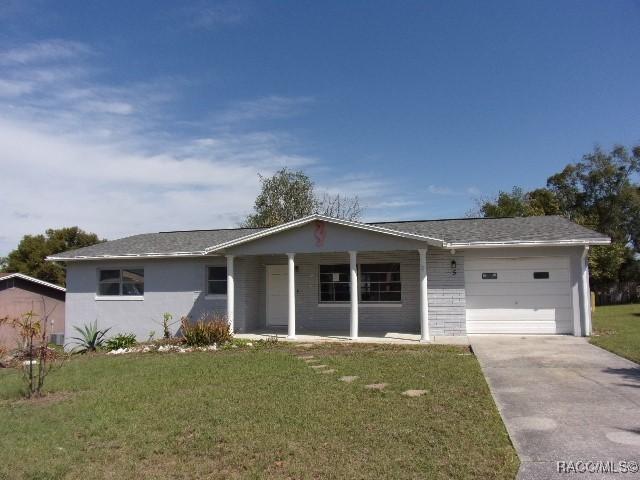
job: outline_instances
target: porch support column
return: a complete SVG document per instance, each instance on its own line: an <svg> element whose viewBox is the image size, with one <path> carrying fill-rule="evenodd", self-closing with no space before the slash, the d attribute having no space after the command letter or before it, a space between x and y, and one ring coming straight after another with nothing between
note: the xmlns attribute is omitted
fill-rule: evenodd
<svg viewBox="0 0 640 480"><path fill-rule="evenodd" d="M295 263L294 261L295 253L288 253L288 328L288 334L287 338L292 339L296 339L295 320Z"/></svg>
<svg viewBox="0 0 640 480"><path fill-rule="evenodd" d="M227 318L232 334L234 331L234 255L226 255L227 263Z"/></svg>
<svg viewBox="0 0 640 480"><path fill-rule="evenodd" d="M576 331L574 331L574 335L579 336L587 336L591 334L591 298L589 283L589 274L588 253L589 247L586 245L581 256L581 283L580 287L581 291L582 301L581 309L584 329L582 329L582 325L578 324Z"/></svg>
<svg viewBox="0 0 640 480"><path fill-rule="evenodd" d="M430 340L429 333L428 306L428 300L427 265L426 259L427 255L427 248L418 249L419 257L420 288L420 314L421 336L420 342L427 342Z"/></svg>
<svg viewBox="0 0 640 480"><path fill-rule="evenodd" d="M357 251L349 251L350 263L350 281L351 303L350 337L353 340L357 340L358 336L358 302L359 298L357 262Z"/></svg>

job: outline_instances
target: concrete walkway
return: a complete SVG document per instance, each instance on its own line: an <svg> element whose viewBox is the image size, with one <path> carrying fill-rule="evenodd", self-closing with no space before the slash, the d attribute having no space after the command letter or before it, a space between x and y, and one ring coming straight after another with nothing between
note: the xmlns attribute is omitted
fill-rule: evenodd
<svg viewBox="0 0 640 480"><path fill-rule="evenodd" d="M640 479L640 474L636 469L640 461L640 366L589 344L586 339L566 336L475 336L469 336L472 347L479 361L497 405L522 463L518 475L518 479ZM612 462L609 468L617 468L619 473L568 473L572 470L604 470L595 463L572 463L570 462ZM635 473L623 473L625 469ZM626 465L619 462L634 462Z"/></svg>
<svg viewBox="0 0 640 480"><path fill-rule="evenodd" d="M315 332L305 331L297 334L294 340L288 340L286 329L270 329L267 330L248 333L237 333L233 335L237 338L249 340L267 339L276 337L280 341L292 341L304 343L329 342L353 342L346 332ZM401 344L408 345L420 345L420 334L385 332L362 332L356 341L360 343ZM431 336L429 344L456 345L469 345L468 336Z"/></svg>

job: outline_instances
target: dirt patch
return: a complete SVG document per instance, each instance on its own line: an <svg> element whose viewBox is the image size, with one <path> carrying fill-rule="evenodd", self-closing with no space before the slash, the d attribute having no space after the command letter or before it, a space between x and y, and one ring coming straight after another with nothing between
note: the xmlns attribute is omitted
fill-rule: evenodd
<svg viewBox="0 0 640 480"><path fill-rule="evenodd" d="M316 369L322 369L327 368L327 365L322 364L320 365L310 365L311 368Z"/></svg>
<svg viewBox="0 0 640 480"><path fill-rule="evenodd" d="M339 378L339 380L343 382L350 383L354 381L360 377L356 376L344 376Z"/></svg>
<svg viewBox="0 0 640 480"><path fill-rule="evenodd" d="M366 389L374 390L378 390L380 391L384 389L384 388L389 385L386 383L377 383L375 384L364 385Z"/></svg>
<svg viewBox="0 0 640 480"><path fill-rule="evenodd" d="M333 369L329 369L327 370L320 370L317 372L324 374L329 374L334 373L337 371Z"/></svg>
<svg viewBox="0 0 640 480"><path fill-rule="evenodd" d="M402 392L402 395L409 397L419 397L427 393L427 391L425 390L409 390Z"/></svg>

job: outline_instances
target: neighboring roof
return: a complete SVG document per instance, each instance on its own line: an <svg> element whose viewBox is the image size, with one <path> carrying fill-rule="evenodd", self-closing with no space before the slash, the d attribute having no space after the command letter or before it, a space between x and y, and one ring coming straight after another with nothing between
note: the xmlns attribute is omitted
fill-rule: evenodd
<svg viewBox="0 0 640 480"><path fill-rule="evenodd" d="M271 228L253 229L226 229L164 232L136 235L54 255L47 260L65 261L110 258L149 257L158 258L186 256L200 256L244 243L319 220L365 230L423 241L446 248L537 245L545 246L556 245L576 245L609 244L610 238L558 216L432 220L366 223L341 220L315 215L301 219Z"/></svg>
<svg viewBox="0 0 640 480"><path fill-rule="evenodd" d="M12 278L18 278L34 283L50 288L64 292L66 292L65 288L61 286L48 282L29 276L19 273L12 273L0 272L0 281Z"/></svg>

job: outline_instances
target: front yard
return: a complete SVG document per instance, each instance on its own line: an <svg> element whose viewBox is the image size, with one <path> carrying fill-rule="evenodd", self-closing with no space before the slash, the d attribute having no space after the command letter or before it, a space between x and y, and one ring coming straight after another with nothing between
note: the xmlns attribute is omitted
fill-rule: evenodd
<svg viewBox="0 0 640 480"><path fill-rule="evenodd" d="M15 370L0 371L0 478L360 478L513 479L519 464L475 357L462 348L437 346L415 347L322 344L305 347L283 344L270 347L249 347L208 353L77 356L48 378L48 397L34 401L19 400L20 376ZM401 394L408 389L426 390L426 394L413 398ZM382 390L365 388L365 384L388 383ZM329 373L320 373L310 365L325 365ZM350 383L339 380L343 376L358 376Z"/></svg>
<svg viewBox="0 0 640 480"><path fill-rule="evenodd" d="M597 307L593 319L594 332L590 340L593 344L610 351L635 362L640 364L640 304L631 304L629 305L621 305Z"/></svg>

